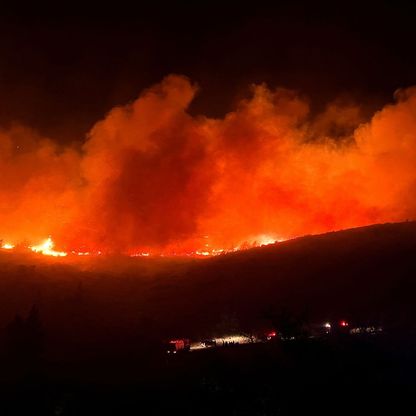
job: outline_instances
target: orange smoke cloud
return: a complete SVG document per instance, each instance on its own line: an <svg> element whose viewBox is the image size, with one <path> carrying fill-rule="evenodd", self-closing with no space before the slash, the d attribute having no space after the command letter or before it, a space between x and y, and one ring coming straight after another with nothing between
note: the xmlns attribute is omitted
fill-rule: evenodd
<svg viewBox="0 0 416 416"><path fill-rule="evenodd" d="M235 110L221 119L191 116L187 111L198 89L186 77L169 76L158 85L147 90L133 103L112 109L106 117L92 128L82 148L62 147L26 128L17 126L0 132L0 240L35 243L52 234L58 246L68 250L177 253L235 247L264 238L281 239L380 222L407 220L416 216L416 88L398 92L395 104L386 106L369 120L363 120L359 106L332 103L319 115L312 117L306 99L291 91L283 89L270 90L264 85L254 86L251 98L241 101Z"/></svg>

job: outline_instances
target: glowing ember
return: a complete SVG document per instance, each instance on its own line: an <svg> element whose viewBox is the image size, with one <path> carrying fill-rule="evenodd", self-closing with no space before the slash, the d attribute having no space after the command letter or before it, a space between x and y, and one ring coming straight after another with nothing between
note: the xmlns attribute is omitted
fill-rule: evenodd
<svg viewBox="0 0 416 416"><path fill-rule="evenodd" d="M15 248L15 245L9 243L6 243L2 244L1 248L6 250L10 250Z"/></svg>
<svg viewBox="0 0 416 416"><path fill-rule="evenodd" d="M47 255L57 257L62 257L67 256L67 252L61 252L53 250L54 246L54 244L50 236L42 244L35 246L30 246L29 248L33 251L37 253L42 253L40 254Z"/></svg>
<svg viewBox="0 0 416 416"><path fill-rule="evenodd" d="M195 253L196 255L201 256L209 256L212 254L208 251L201 251L197 250Z"/></svg>
<svg viewBox="0 0 416 416"><path fill-rule="evenodd" d="M70 252L74 255L81 256L89 256L92 254L89 252L78 252L73 250L73 251Z"/></svg>
<svg viewBox="0 0 416 416"><path fill-rule="evenodd" d="M255 247L260 247L274 244L278 242L284 241L285 240L281 238L277 238L269 235L260 235L255 238L251 240L251 245Z"/></svg>

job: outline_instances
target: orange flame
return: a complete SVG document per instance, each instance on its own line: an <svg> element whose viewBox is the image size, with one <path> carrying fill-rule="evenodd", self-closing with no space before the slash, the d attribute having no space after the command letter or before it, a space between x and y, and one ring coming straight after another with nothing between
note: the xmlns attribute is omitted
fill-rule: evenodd
<svg viewBox="0 0 416 416"><path fill-rule="evenodd" d="M53 250L54 246L54 244L50 236L44 242L36 246L30 246L29 248L33 251L37 253L42 253L40 254L47 255L57 257L62 257L67 256L67 253Z"/></svg>
<svg viewBox="0 0 416 416"><path fill-rule="evenodd" d="M0 219L1 237L18 245L39 241L47 235L53 235L58 246L68 251L56 251L50 238L41 244L31 246L31 250L59 257L69 253L80 256L114 252L140 256L181 254L204 257L266 244L307 234L313 234L381 222L401 221L416 218L416 88L396 93L396 102L385 107L366 120L359 105L334 102L318 115L311 115L308 100L292 91L281 89L272 90L263 85L253 87L252 96L238 103L235 109L222 118L192 117L187 110L198 89L185 77L169 76L158 85L147 90L133 103L112 109L106 117L94 125L81 149L76 146L59 146L54 141L41 137L28 128L15 126L8 130L0 130Z"/></svg>
<svg viewBox="0 0 416 416"><path fill-rule="evenodd" d="M3 244L2 244L1 248L7 250L11 250L15 248L15 245L14 245L10 243L5 243Z"/></svg>

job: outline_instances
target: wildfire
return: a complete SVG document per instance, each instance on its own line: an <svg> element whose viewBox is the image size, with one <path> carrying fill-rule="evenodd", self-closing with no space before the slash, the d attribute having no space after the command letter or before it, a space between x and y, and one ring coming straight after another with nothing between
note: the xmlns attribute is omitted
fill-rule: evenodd
<svg viewBox="0 0 416 416"><path fill-rule="evenodd" d="M0 130L0 168L3 180L0 185L0 204L10 208L0 210L0 228L6 239L0 246L3 250L24 249L56 257L120 253L136 257L161 256L191 256L204 258L267 245L302 235L317 234L376 223L405 221L416 217L416 199L413 192L416 179L416 87L396 93L396 100L367 119L367 111L354 104L330 103L319 115L311 112L308 100L295 92L280 88L273 90L264 85L253 86L252 95L238 103L235 108L221 118L194 117L188 110L198 88L184 76L169 76L158 85L146 90L136 101L115 108L92 128L82 146L66 146L39 136L30 129L20 126ZM53 235L67 251L57 251L50 237L38 245L32 237ZM31 143L17 152L13 151L20 142Z"/></svg>
<svg viewBox="0 0 416 416"><path fill-rule="evenodd" d="M178 249L177 247L167 248L163 251L160 252L136 251L129 254L130 257L147 257L152 256L173 257L177 256L184 257L199 257L204 258L222 255L245 250L257 247L261 247L278 243L279 242L285 241L285 239L276 237L275 236L262 234L244 241L234 246L227 248L215 248L210 243L206 242L202 248L196 250L188 249ZM209 236L203 236L204 241L209 241Z"/></svg>
<svg viewBox="0 0 416 416"><path fill-rule="evenodd" d="M15 245L14 245L10 243L5 243L1 245L1 248L7 250L11 250L15 248Z"/></svg>
<svg viewBox="0 0 416 416"><path fill-rule="evenodd" d="M57 257L62 257L67 256L67 253L54 250L54 243L51 238L52 237L48 237L42 244L34 246L30 246L29 248L33 251L37 253L42 253L40 254L47 255Z"/></svg>
<svg viewBox="0 0 416 416"><path fill-rule="evenodd" d="M166 257L173 257L177 256L184 257L211 257L248 249L257 247L261 247L283 241L284 239L278 239L274 237L266 235L261 235L243 242L234 247L228 248L212 248L208 243L204 244L204 248L199 250L179 250L171 248L164 251L151 252L149 251L139 251L128 254L131 257L153 257L157 256ZM40 244L26 246L26 248L34 252L49 256L58 257L66 257L68 253L63 251L58 251L54 249L55 245L51 237L49 237ZM84 251L70 250L69 255L76 256L98 256L102 255L102 251ZM0 247L5 250L12 250L16 248L15 244L9 243L3 243ZM208 235L203 238L208 239Z"/></svg>
<svg viewBox="0 0 416 416"><path fill-rule="evenodd" d="M253 242L252 244L255 246L260 246L260 247L274 244L278 242L284 241L285 240L281 238L277 238L269 235L261 235L252 240Z"/></svg>
<svg viewBox="0 0 416 416"><path fill-rule="evenodd" d="M140 252L138 253L134 253L129 256L131 257L149 257L151 254L148 252Z"/></svg>

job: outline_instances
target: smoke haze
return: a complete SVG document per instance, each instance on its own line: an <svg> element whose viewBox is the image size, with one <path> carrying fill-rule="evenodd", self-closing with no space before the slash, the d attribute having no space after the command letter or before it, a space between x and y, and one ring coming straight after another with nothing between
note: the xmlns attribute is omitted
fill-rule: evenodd
<svg viewBox="0 0 416 416"><path fill-rule="evenodd" d="M281 88L271 90L265 85L255 85L249 98L241 100L232 111L220 119L190 115L187 111L199 88L186 77L171 74L160 83L142 92L134 102L113 109L92 128L82 145L62 146L52 139L41 137L28 127L15 125L0 132L0 239L20 243L36 243L51 235L59 247L69 250L133 253L144 252L172 254L235 248L268 239L277 240L375 223L413 219L416 211L416 88L396 92L394 104L387 105L368 119L363 118L364 111L357 104L332 102L319 115L311 116L308 99L296 92Z"/></svg>

